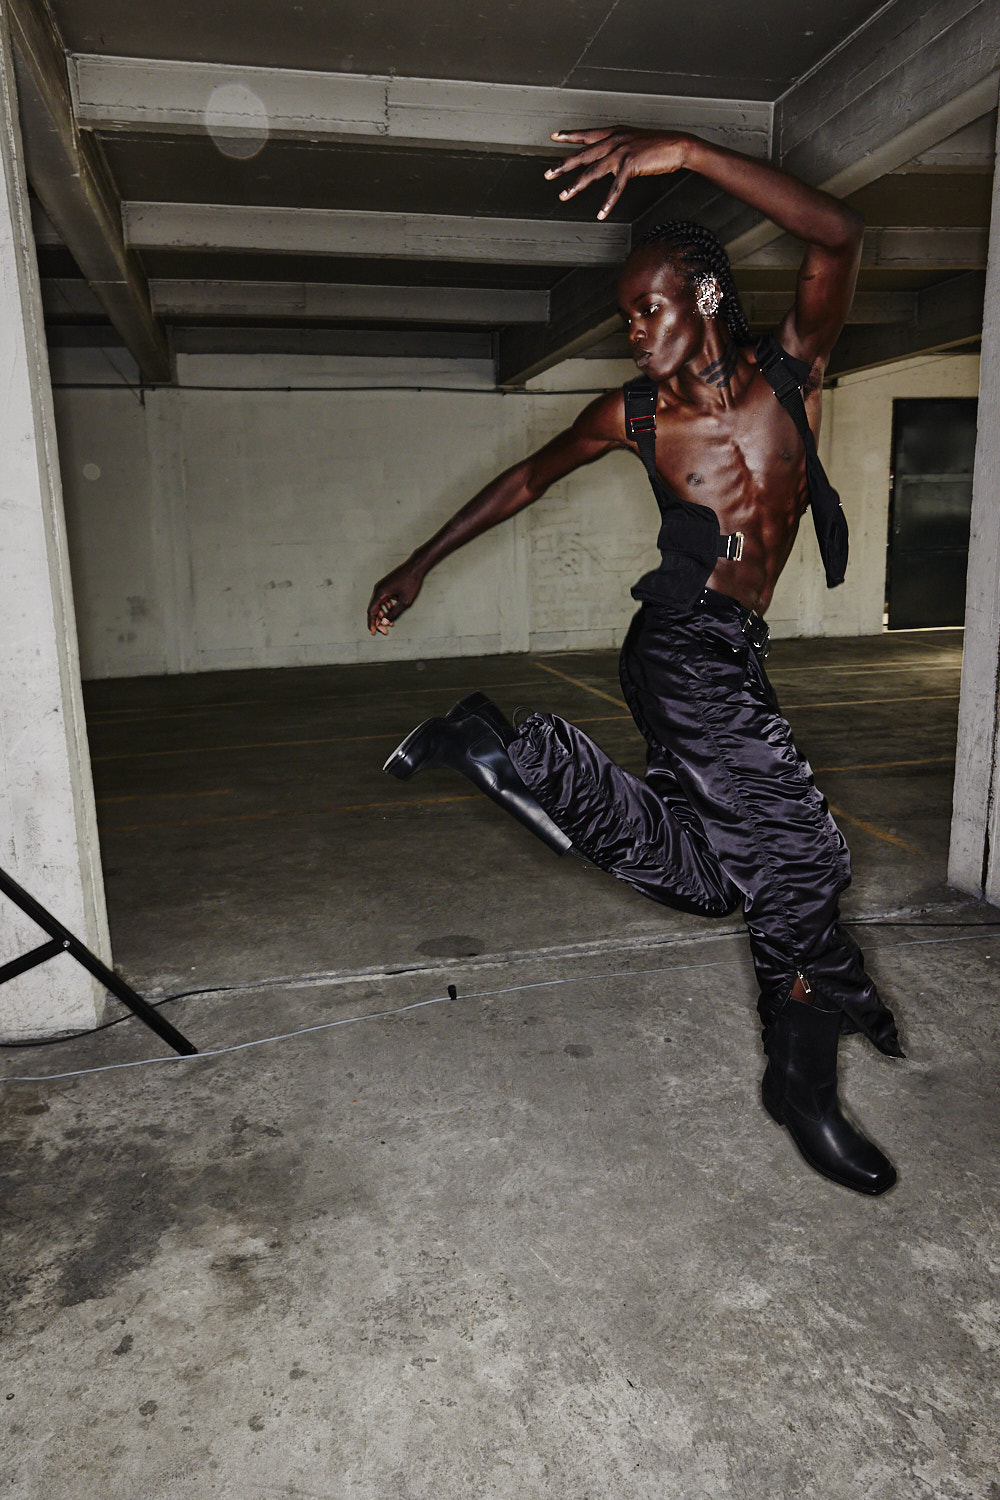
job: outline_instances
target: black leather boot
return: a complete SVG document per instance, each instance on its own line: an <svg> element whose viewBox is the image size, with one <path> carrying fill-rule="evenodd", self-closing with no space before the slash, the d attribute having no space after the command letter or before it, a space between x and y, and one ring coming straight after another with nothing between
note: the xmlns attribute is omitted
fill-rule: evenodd
<svg viewBox="0 0 1000 1500"><path fill-rule="evenodd" d="M497 705L482 692L475 692L458 701L444 717L450 723L457 723L469 717L477 716L487 722L497 733L505 748L516 736L517 732L513 725L504 715Z"/></svg>
<svg viewBox="0 0 1000 1500"><path fill-rule="evenodd" d="M895 1168L843 1113L837 1093L837 1052L840 1030L840 1012L824 1010L790 997L778 1012L765 1035L764 1046L769 1060L762 1084L762 1103L777 1123L785 1126L801 1155L812 1168L832 1181L861 1193L877 1196L892 1187L896 1180Z"/></svg>
<svg viewBox="0 0 1000 1500"><path fill-rule="evenodd" d="M474 694L455 705L446 716L428 719L409 734L385 762L384 771L404 781L417 772L430 768L449 768L460 772L561 856L571 851L573 843L550 819L519 778L505 750L516 732L499 710L484 694Z"/></svg>

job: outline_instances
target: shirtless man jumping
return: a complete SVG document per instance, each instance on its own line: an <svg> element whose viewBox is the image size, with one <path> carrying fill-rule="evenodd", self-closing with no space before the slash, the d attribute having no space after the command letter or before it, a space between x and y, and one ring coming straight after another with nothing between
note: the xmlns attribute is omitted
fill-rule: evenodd
<svg viewBox="0 0 1000 1500"><path fill-rule="evenodd" d="M669 223L652 230L627 259L619 283L619 303L640 377L588 405L570 428L490 483L373 590L368 629L384 634L416 599L426 572L459 547L540 498L553 482L614 450L629 449L643 459L661 510L660 564L631 590L641 604L622 649L623 694L649 749L643 781L614 764L581 730L552 714L532 713L517 731L481 693L417 727L390 757L384 769L402 779L433 765L458 769L559 853L575 852L663 904L715 917L743 908L756 972L767 1064L762 1085L763 1104L814 1169L846 1188L879 1195L897 1180L891 1163L842 1111L836 1090L839 1033L861 1030L886 1056L902 1057L892 1016L880 1000L857 946L839 925L838 897L851 879L848 849L793 739L763 668L769 634L763 619L805 511L811 504L829 585L840 583L846 561L846 523L815 451L823 371L851 306L860 257L863 223L848 206L772 167L690 136L621 129L556 133L554 139L582 148L545 175L577 174L559 196L566 200L606 174L614 178L598 218L604 218L632 177L692 170L807 244L792 306L773 338L753 343L721 243L699 224Z"/></svg>

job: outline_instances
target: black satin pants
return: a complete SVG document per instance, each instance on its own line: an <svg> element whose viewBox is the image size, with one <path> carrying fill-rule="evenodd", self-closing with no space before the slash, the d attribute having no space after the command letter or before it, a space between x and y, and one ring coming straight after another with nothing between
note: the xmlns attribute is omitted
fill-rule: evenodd
<svg viewBox="0 0 1000 1500"><path fill-rule="evenodd" d="M841 1011L844 1031L862 1030L883 1052L899 1051L892 1015L881 1002L856 943L839 925L838 898L851 879L849 851L782 714L763 666L767 637L761 621L726 596L708 590L693 610L675 611L645 603L632 623L622 651L620 669L624 697L648 746L647 774L643 780L617 766L586 734L556 715L535 712L524 723L508 751L519 776L553 820L589 860L657 902L708 916L726 916L742 904L760 991L759 1008L765 1028L786 1000L799 972L809 981L819 1007Z"/></svg>

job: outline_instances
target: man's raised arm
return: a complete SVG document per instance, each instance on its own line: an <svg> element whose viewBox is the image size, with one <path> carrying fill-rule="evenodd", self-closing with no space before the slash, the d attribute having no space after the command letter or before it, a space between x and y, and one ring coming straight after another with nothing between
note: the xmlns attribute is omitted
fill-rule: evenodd
<svg viewBox="0 0 1000 1500"><path fill-rule="evenodd" d="M619 127L608 129L554 132L553 140L584 148L545 173L551 179L576 171L580 174L559 196L567 200L601 177L612 175L613 181L597 217L604 219L633 177L670 174L681 169L693 170L750 207L764 214L781 229L807 243L799 273L794 306L779 329L779 338L792 356L825 362L843 326L853 299L864 229L863 221L854 210L827 192L810 187L778 168L687 134L651 132Z"/></svg>
<svg viewBox="0 0 1000 1500"><path fill-rule="evenodd" d="M553 483L616 448L625 448L623 399L620 391L604 395L588 405L574 423L533 454L493 479L402 564L377 583L369 602L367 619L370 634L385 633L415 600L428 571L455 550L539 499Z"/></svg>

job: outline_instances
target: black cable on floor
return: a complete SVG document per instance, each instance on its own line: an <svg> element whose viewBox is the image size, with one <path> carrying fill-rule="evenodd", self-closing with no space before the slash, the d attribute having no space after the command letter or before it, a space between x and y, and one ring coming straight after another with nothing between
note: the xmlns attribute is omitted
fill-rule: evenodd
<svg viewBox="0 0 1000 1500"><path fill-rule="evenodd" d="M844 920L847 927L865 925L882 927L1000 929L1000 919L984 921L929 921L875 917L857 917ZM128 1011L118 1017L89 1029L60 1036L28 1041L0 1042L0 1050L13 1050L57 1046L65 1043L84 1040L125 1022L140 1019L132 1012ZM156 1009L183 999L242 992L259 986L251 982L239 985L221 985L178 992L147 1003ZM295 983L294 977L273 981L275 986L287 987ZM323 975L311 975L307 978L313 982L322 979Z"/></svg>
<svg viewBox="0 0 1000 1500"><path fill-rule="evenodd" d="M140 1019L134 1012L127 1011L118 1017L89 1029L55 1037L28 1041L0 1042L0 1049L7 1050L51 1046L86 1039L127 1021ZM233 985L191 990L166 996L156 1001L146 1001L152 1008L158 1009L168 1004L188 998L210 995L240 992L249 987L246 985Z"/></svg>

